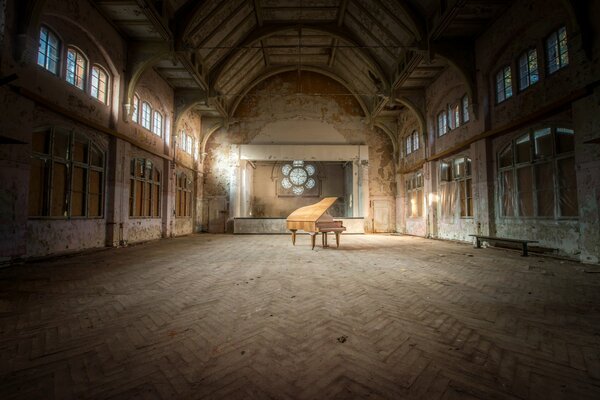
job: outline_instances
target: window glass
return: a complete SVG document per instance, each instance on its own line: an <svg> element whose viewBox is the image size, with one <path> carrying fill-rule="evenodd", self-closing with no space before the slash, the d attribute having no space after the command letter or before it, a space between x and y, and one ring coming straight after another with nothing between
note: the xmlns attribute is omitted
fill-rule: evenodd
<svg viewBox="0 0 600 400"><path fill-rule="evenodd" d="M553 151L552 150L553 146L551 132L551 128L546 128L534 131L535 151L536 158L541 158L548 157L552 156Z"/></svg>
<svg viewBox="0 0 600 400"><path fill-rule="evenodd" d="M412 135L413 151L415 151L419 149L420 147L419 133L415 131Z"/></svg>
<svg viewBox="0 0 600 400"><path fill-rule="evenodd" d="M100 68L96 66L92 67L91 88L91 95L103 103L107 104L108 79L108 75Z"/></svg>
<svg viewBox="0 0 600 400"><path fill-rule="evenodd" d="M511 166L513 162L512 145L508 145L500 154L500 158L499 156L500 162L500 167L507 167Z"/></svg>
<svg viewBox="0 0 600 400"><path fill-rule="evenodd" d="M515 143L516 149L516 162L518 163L527 162L531 161L531 154L530 137L529 133L517 139Z"/></svg>
<svg viewBox="0 0 600 400"><path fill-rule="evenodd" d="M513 196L514 192L513 171L511 170L501 172L502 192L502 205L501 203L502 211L502 215L506 217L513 217L514 213Z"/></svg>
<svg viewBox="0 0 600 400"><path fill-rule="evenodd" d="M510 66L506 66L499 71L496 77L496 98L498 104L512 97L512 74Z"/></svg>
<svg viewBox="0 0 600 400"><path fill-rule="evenodd" d="M578 203L577 188L575 166L575 161L573 157L570 157L561 159L557 160L558 168L559 198L559 207L560 215L568 217L578 216Z"/></svg>
<svg viewBox="0 0 600 400"><path fill-rule="evenodd" d="M150 131L151 127L151 120L152 110L148 102L143 102L142 105L142 126Z"/></svg>
<svg viewBox="0 0 600 400"><path fill-rule="evenodd" d="M520 216L530 217L534 215L533 196L533 188L532 167L528 166L517 169L518 210Z"/></svg>
<svg viewBox="0 0 600 400"><path fill-rule="evenodd" d="M467 95L465 95L462 99L462 118L464 124L470 120L469 107L469 99Z"/></svg>
<svg viewBox="0 0 600 400"><path fill-rule="evenodd" d="M555 72L562 68L566 67L569 63L567 31L565 27L561 27L559 30L550 34L546 41L546 54L548 70L550 74Z"/></svg>
<svg viewBox="0 0 600 400"><path fill-rule="evenodd" d="M535 164L537 200L538 211L537 216L544 217L550 217L554 216L554 192L553 167L551 163Z"/></svg>
<svg viewBox="0 0 600 400"><path fill-rule="evenodd" d="M163 120L162 115L158 111L154 111L153 132L154 133L159 136L162 136L163 124Z"/></svg>
<svg viewBox="0 0 600 400"><path fill-rule="evenodd" d="M407 155L412 153L412 139L410 135L407 137L406 138L406 153Z"/></svg>
<svg viewBox="0 0 600 400"><path fill-rule="evenodd" d="M562 128L556 128L556 137L557 137L556 141L557 153L563 153L570 152L574 151L574 132L572 129Z"/></svg>
<svg viewBox="0 0 600 400"><path fill-rule="evenodd" d="M521 55L519 59L519 89L523 90L536 83L539 81L538 65L537 56L537 51L534 49L530 49Z"/></svg>
<svg viewBox="0 0 600 400"><path fill-rule="evenodd" d="M37 64L56 75L58 75L59 58L60 50L60 42L55 34L43 25L40 29L40 35L38 51Z"/></svg>
<svg viewBox="0 0 600 400"><path fill-rule="evenodd" d="M82 53L72 48L69 48L67 54L67 58L66 81L71 84L82 90L86 89L85 88L85 81L87 73L87 62L85 58Z"/></svg>
<svg viewBox="0 0 600 400"><path fill-rule="evenodd" d="M132 121L138 123L139 121L139 98L136 94L133 99L133 106L132 117Z"/></svg>

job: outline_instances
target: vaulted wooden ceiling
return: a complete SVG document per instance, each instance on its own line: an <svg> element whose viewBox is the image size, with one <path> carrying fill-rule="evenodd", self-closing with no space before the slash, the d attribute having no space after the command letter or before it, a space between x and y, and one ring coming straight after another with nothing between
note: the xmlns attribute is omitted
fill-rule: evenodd
<svg viewBox="0 0 600 400"><path fill-rule="evenodd" d="M446 0L444 10L436 0L181 0L160 1L140 0L96 0L97 6L126 37L135 42L168 42L175 54L156 62L153 67L176 89L197 88L209 91L211 96L218 96L225 109L263 76L291 69L305 69L316 70L334 77L345 84L369 106L376 107L380 98L389 96L397 89L419 90L431 83L448 64L442 57L431 57L431 40L464 39L466 47L512 0Z"/></svg>

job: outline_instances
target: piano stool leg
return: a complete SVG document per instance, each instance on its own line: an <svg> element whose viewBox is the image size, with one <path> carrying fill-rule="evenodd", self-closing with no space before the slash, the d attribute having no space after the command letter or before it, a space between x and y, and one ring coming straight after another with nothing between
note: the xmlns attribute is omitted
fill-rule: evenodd
<svg viewBox="0 0 600 400"><path fill-rule="evenodd" d="M336 240L336 247L339 248L340 240L340 232L335 232Z"/></svg>
<svg viewBox="0 0 600 400"><path fill-rule="evenodd" d="M322 236L322 245L324 249L325 246L325 233L322 233L321 238Z"/></svg>
<svg viewBox="0 0 600 400"><path fill-rule="evenodd" d="M313 251L315 246L316 233L310 233L311 239L311 243Z"/></svg>
<svg viewBox="0 0 600 400"><path fill-rule="evenodd" d="M296 237L296 230L294 229L295 230L291 230L292 236L292 242L295 247Z"/></svg>
<svg viewBox="0 0 600 400"><path fill-rule="evenodd" d="M329 247L328 244L328 233L326 232L324 232L322 233L323 237L323 247L325 248Z"/></svg>

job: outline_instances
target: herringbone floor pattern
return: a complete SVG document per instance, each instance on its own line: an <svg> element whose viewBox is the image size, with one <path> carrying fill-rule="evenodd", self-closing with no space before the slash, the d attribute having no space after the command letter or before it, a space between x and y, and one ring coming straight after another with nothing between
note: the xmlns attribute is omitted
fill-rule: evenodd
<svg viewBox="0 0 600 400"><path fill-rule="evenodd" d="M541 257L522 258L517 252L494 249L473 249L469 245L398 236L343 236L341 249L310 249L308 237L300 236L296 247L292 247L288 236L256 236L198 235L7 268L0 271L0 399L478 399L600 399L600 274L592 267Z"/></svg>

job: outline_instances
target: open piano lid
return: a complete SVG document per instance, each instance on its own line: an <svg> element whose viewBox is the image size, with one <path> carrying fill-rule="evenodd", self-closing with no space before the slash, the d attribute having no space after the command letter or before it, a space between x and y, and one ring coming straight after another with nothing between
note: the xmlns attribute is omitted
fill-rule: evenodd
<svg viewBox="0 0 600 400"><path fill-rule="evenodd" d="M317 203L309 206L302 207L296 210L290 214L287 218L287 222L313 222L318 220L335 202L339 198L335 197L328 197L323 199Z"/></svg>

